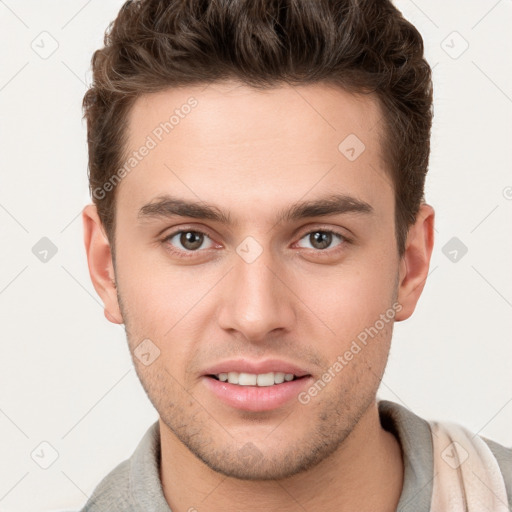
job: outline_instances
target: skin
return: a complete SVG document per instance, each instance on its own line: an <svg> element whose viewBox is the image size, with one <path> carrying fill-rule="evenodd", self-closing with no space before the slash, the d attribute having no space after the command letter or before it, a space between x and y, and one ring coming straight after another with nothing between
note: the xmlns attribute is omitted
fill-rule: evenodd
<svg viewBox="0 0 512 512"><path fill-rule="evenodd" d="M94 205L88 205L83 212L85 240L91 279L105 306L107 320L125 324L130 351L147 337L160 349L160 356L148 367L133 357L138 377L160 416L161 450L161 479L166 499L174 512L232 510L395 511L403 485L403 462L398 441L380 425L375 396L387 362L394 322L389 322L306 406L295 400L268 412L245 412L222 403L204 385L202 372L210 365L239 356L255 360L277 357L305 369L315 381L348 349L355 338L395 304L400 306L394 321L401 321L412 315L426 280L433 243L434 210L424 203L409 231L405 255L398 257L394 220L394 194L381 152L381 107L372 95L359 96L322 84L259 91L234 82L170 90L140 97L130 111L127 149L136 151L155 127L192 95L199 103L117 186L115 261ZM238 222L230 226L214 220L173 217L139 218L139 209L164 194L215 205ZM343 213L276 223L277 213L296 202L321 198L336 192L370 204L374 213ZM337 147L352 132L365 144L365 151L354 161L349 161ZM236 248L249 235L261 245L262 254L250 265L236 253ZM206 232L202 246L194 251L179 236L163 240L178 229ZM326 249L320 248L310 234L316 230L338 230L345 238L332 237ZM251 446L251 461L247 463L247 446ZM190 257L180 258L170 247Z"/></svg>

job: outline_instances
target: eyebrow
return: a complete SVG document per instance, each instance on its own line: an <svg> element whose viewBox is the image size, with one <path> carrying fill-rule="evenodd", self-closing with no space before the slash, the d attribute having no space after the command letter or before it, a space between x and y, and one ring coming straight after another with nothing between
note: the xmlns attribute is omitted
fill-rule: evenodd
<svg viewBox="0 0 512 512"><path fill-rule="evenodd" d="M158 197L141 207L138 214L139 220L149 220L153 218L187 217L214 221L231 226L237 224L233 219L230 212L221 210L217 206L202 202L193 202L170 196L165 195ZM278 211L276 223L290 222L308 218L350 213L363 214L374 214L374 208L366 202L344 194L333 194L326 197L308 201L292 203L289 207Z"/></svg>

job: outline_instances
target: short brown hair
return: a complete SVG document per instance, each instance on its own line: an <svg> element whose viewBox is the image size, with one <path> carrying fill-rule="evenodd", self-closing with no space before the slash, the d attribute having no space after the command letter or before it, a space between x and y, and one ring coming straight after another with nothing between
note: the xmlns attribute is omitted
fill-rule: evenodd
<svg viewBox="0 0 512 512"><path fill-rule="evenodd" d="M115 20L106 30L103 47L95 52L92 58L93 83L83 98L84 116L87 120L89 160L89 183L94 202L112 247L114 243L116 187L100 195L94 193L112 178L122 163L126 144L126 126L129 109L140 95L178 86L206 84L225 79L234 79L256 88L276 87L280 84L303 85L322 82L333 84L353 93L375 93L383 110L383 155L395 192L395 218L398 253L403 255L408 229L415 219L422 201L430 151L430 133L433 115L431 70L423 55L423 40L416 28L404 18L389 0L130 0L124 4Z"/></svg>

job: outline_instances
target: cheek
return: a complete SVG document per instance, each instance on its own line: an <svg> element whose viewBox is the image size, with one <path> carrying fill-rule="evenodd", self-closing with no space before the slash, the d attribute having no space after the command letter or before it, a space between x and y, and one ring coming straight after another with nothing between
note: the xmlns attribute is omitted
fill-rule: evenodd
<svg viewBox="0 0 512 512"><path fill-rule="evenodd" d="M368 259L367 263L360 261L356 264L352 263L329 269L311 276L303 276L298 295L305 298L306 304L335 332L337 336L351 334L372 324L391 307L394 301L394 297L397 268L388 260L381 258L374 261Z"/></svg>
<svg viewBox="0 0 512 512"><path fill-rule="evenodd" d="M172 265L162 257L151 259L151 255L134 252L120 252L117 275L125 322L132 349L142 340L149 338L159 347L161 360L168 360L168 367L178 366L179 362L190 357L189 351L195 350L195 345L189 341L200 339L196 334L204 323L212 318L208 304L218 278L219 269L212 266L182 266Z"/></svg>
<svg viewBox="0 0 512 512"><path fill-rule="evenodd" d="M173 265L166 260L163 248L155 246L146 248L137 248L133 250L128 250L129 243L119 243L118 255L117 276L123 296L131 308L136 308L137 315L142 318L158 316L174 311L173 316L180 314L180 308L185 308L188 297L192 295L198 281L188 279L188 272L186 268Z"/></svg>

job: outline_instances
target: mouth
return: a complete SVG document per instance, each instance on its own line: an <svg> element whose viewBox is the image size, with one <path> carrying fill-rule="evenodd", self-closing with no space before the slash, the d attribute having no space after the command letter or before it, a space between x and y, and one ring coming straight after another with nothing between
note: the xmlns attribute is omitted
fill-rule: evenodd
<svg viewBox="0 0 512 512"><path fill-rule="evenodd" d="M294 402L298 403L298 395L312 384L313 378L311 374L303 374L298 368L296 373L290 373L282 371L268 371L264 373L254 373L233 371L216 373L207 373L203 375L203 382L207 391L214 398L233 409L256 412L279 410L285 406L291 406Z"/></svg>
<svg viewBox="0 0 512 512"><path fill-rule="evenodd" d="M298 376L292 373L278 372L271 372L258 374L232 371L227 373L211 374L206 376L218 381L240 386L249 386L268 387L281 385L284 383L302 379L309 377L309 375L304 375Z"/></svg>
<svg viewBox="0 0 512 512"><path fill-rule="evenodd" d="M208 394L216 401L216 399L233 409L255 412L277 410L285 406L292 406L293 402L298 400L298 395L314 381L311 370L293 362L275 358L270 358L263 360L252 360L245 358L240 358L219 362L203 370L202 375L202 382Z"/></svg>

